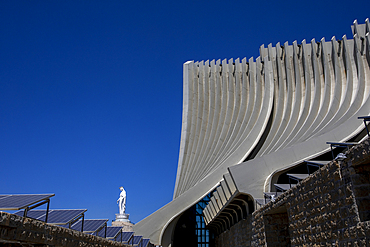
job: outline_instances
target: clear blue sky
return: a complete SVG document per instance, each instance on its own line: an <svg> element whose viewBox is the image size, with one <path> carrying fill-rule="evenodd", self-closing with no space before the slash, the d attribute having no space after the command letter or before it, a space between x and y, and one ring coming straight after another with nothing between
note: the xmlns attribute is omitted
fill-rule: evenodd
<svg viewBox="0 0 370 247"><path fill-rule="evenodd" d="M175 182L180 139L182 108L182 64L189 60L225 59L258 56L259 45L317 39L324 37L328 40L334 35L339 39L345 34L352 38L350 26L355 18L362 24L366 17L370 17L370 1L200 1L56 1L31 1L1 0L0 8L0 194L29 193L56 193L51 202L51 208L87 208L86 218L108 218L112 221L118 211L116 201L119 196L119 186L124 186L127 192L127 212L133 222L137 222L171 201Z"/></svg>

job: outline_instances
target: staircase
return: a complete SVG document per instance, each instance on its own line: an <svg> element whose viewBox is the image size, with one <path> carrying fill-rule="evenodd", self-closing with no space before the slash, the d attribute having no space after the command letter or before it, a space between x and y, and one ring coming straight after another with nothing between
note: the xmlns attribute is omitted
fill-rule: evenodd
<svg viewBox="0 0 370 247"><path fill-rule="evenodd" d="M275 201L276 198L286 191L293 187L302 180L306 179L308 177L313 173L332 160L317 161L319 160L311 160L309 161L305 161L298 169L301 171L307 171L304 173L286 173L282 174L279 178L280 181L288 181L288 183L278 183L274 184L275 190L274 192L264 192L264 197L255 199L256 203L256 209L263 206L271 201Z"/></svg>

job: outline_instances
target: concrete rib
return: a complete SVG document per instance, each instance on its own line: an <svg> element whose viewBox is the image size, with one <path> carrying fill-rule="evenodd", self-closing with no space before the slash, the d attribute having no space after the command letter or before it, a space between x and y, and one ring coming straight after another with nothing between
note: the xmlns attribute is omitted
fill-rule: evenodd
<svg viewBox="0 0 370 247"><path fill-rule="evenodd" d="M192 115L189 112L192 106L192 102L188 96L192 95L191 87L189 87L189 79L190 81L189 74L191 77L191 68L190 64L194 61L187 61L183 66L183 105L182 122L181 137L179 154L178 167L177 172L173 198L176 198L179 185L181 182L180 177L181 177L183 162L186 156L186 152L188 144L188 140L190 133L188 124L189 122L189 117Z"/></svg>
<svg viewBox="0 0 370 247"><path fill-rule="evenodd" d="M287 87L285 77L285 72L283 68L283 62L282 64L284 54L279 42L276 47L277 51L277 56L276 61L277 65L276 67L277 71L277 75L279 95L279 100L276 105L277 111L277 117L273 126L272 133L270 130L271 137L268 143L267 141L263 150L261 150L261 155L270 152L271 148L272 148L279 138L279 136L283 130L285 122L287 105L287 93L286 95Z"/></svg>
<svg viewBox="0 0 370 247"><path fill-rule="evenodd" d="M292 129L293 126L296 122L296 120L300 111L299 108L301 104L300 101L298 104L294 104L297 97L296 93L298 93L295 87L294 72L295 71L293 63L293 46L289 46L287 41L284 45L285 57L285 78L287 85L287 98L286 107L283 124L281 126L281 132L277 136L278 138L276 142L273 142L274 144L270 152L278 149Z"/></svg>
<svg viewBox="0 0 370 247"><path fill-rule="evenodd" d="M194 170L196 171L197 167L195 164L194 159L196 158L199 148L199 143L203 141L201 138L202 128L203 124L207 124L205 122L206 118L204 115L204 99L205 95L204 90L204 65L203 61L202 61L198 63L198 76L197 80L195 79L197 83L197 87L194 87L198 89L196 94L198 103L197 106L196 120L195 135L193 140L193 144L192 148L191 153L188 160L189 168L192 172L187 174L189 175L185 178L186 180L187 181L192 181L194 174ZM189 186L185 184L186 188L187 187Z"/></svg>
<svg viewBox="0 0 370 247"><path fill-rule="evenodd" d="M278 147L278 149L285 147L291 138L291 137L295 135L296 131L301 127L298 124L300 119L306 118L307 114L307 108L304 108L306 102L305 91L304 78L303 74L302 49L299 48L296 41L293 42L293 57L294 79L296 87L295 92L295 100L293 104L294 108L292 112L292 116L286 131L285 135L282 139L282 143Z"/></svg>

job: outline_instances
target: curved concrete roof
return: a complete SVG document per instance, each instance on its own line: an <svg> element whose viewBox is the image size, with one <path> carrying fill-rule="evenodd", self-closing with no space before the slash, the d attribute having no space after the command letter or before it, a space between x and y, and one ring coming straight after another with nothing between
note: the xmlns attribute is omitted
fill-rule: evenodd
<svg viewBox="0 0 370 247"><path fill-rule="evenodd" d="M363 123L356 118L361 115L370 115L370 77L369 60L370 56L369 21L360 26L355 21L353 26L354 40L348 40L345 36L338 42L334 37L329 41L315 41L280 45L264 47L260 46L260 56L256 60L250 59L222 61L188 62L184 64L184 86L183 119L178 169L173 201L133 226L136 233L150 238L153 243L168 246L171 240L172 230L180 214L196 203L216 187L227 173L231 175L237 191L256 197L269 188L269 177L274 172L317 156L329 150L327 141L346 141L361 131Z"/></svg>

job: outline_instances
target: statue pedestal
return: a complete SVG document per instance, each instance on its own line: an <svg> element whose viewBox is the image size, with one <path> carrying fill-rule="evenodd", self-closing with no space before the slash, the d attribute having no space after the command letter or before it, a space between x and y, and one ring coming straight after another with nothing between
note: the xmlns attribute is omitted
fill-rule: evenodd
<svg viewBox="0 0 370 247"><path fill-rule="evenodd" d="M130 222L129 218L129 214L125 214L126 213L122 214L116 214L116 221L123 222Z"/></svg>
<svg viewBox="0 0 370 247"><path fill-rule="evenodd" d="M112 221L112 226L122 226L124 232L128 232L133 231L133 225L135 225L131 223L129 219L129 214L116 214L116 220L114 221Z"/></svg>

